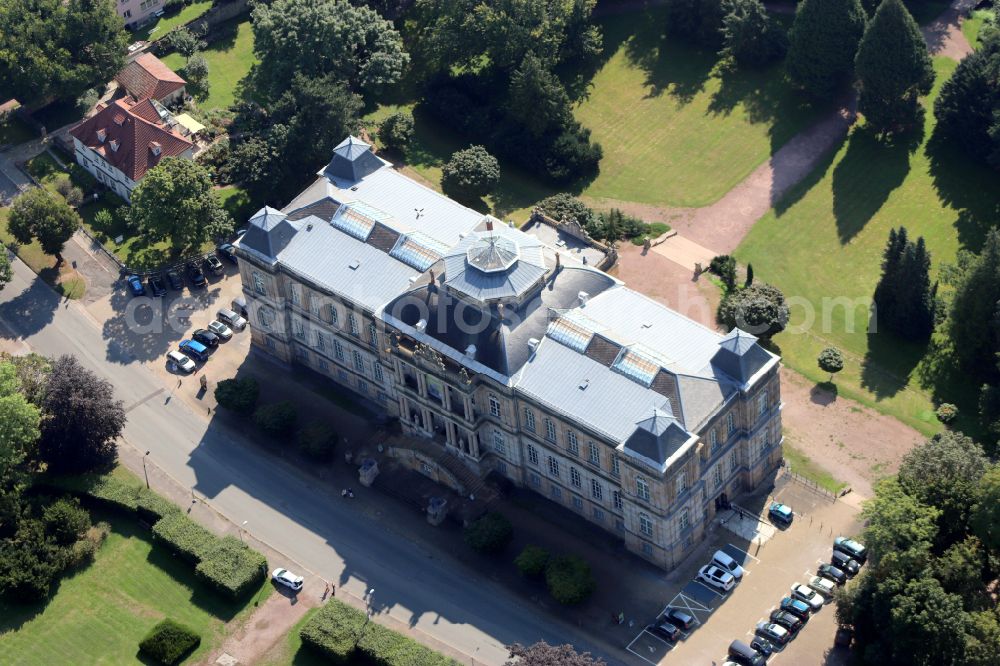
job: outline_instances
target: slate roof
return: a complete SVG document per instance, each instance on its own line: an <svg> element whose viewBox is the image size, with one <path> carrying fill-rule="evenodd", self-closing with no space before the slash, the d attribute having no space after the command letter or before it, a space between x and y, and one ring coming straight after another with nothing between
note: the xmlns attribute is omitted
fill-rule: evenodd
<svg viewBox="0 0 1000 666"><path fill-rule="evenodd" d="M448 288L482 302L504 299L520 298L546 274L546 267L541 244L538 240L519 231L498 223L495 229L470 233L444 255L445 283Z"/></svg>
<svg viewBox="0 0 1000 666"><path fill-rule="evenodd" d="M148 102L133 105L126 98L113 101L90 118L84 120L69 130L71 135L96 152L110 165L134 181L140 180L148 170L160 162L164 157L181 155L194 145L182 136L164 125L148 120L150 106ZM106 133L103 142L98 134L102 130ZM131 110L138 105L141 116ZM160 152L158 156L154 151L157 146Z"/></svg>
<svg viewBox="0 0 1000 666"><path fill-rule="evenodd" d="M371 150L371 146L358 138L350 136L335 147L331 160L324 172L331 177L353 183L382 168L384 164Z"/></svg>
<svg viewBox="0 0 1000 666"><path fill-rule="evenodd" d="M185 85L186 81L178 75L154 55L148 52L140 55L130 62L116 75L115 80L136 100L142 100L150 98L160 101Z"/></svg>
<svg viewBox="0 0 1000 666"><path fill-rule="evenodd" d="M651 462L657 467L661 467L690 440L691 436L678 422L669 410L653 409L650 416L641 420L636 423L636 428L625 442L623 448L625 452L642 457Z"/></svg>
<svg viewBox="0 0 1000 666"><path fill-rule="evenodd" d="M240 246L253 250L262 256L272 261L278 258L281 253L291 242L296 234L306 223L302 222L308 218L292 220L283 213L270 207L266 206L252 216L247 227L247 231L239 241Z"/></svg>

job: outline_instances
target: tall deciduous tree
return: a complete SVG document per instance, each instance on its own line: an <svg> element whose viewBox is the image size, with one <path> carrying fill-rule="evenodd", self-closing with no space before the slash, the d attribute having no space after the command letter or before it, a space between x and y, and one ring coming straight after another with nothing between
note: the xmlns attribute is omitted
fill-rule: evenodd
<svg viewBox="0 0 1000 666"><path fill-rule="evenodd" d="M74 99L90 86L106 84L124 64L128 37L113 0L3 0L0 4L0 81L4 82L5 97L16 96L22 103L37 104L55 98Z"/></svg>
<svg viewBox="0 0 1000 666"><path fill-rule="evenodd" d="M723 0L722 7L724 13L721 30L723 47L720 56L731 57L740 67L758 67L781 57L785 54L788 46L786 35L769 16L761 0Z"/></svg>
<svg viewBox="0 0 1000 666"><path fill-rule="evenodd" d="M750 287L730 292L723 299L718 308L717 317L718 321L730 330L737 327L759 337L767 339L784 330L789 318L789 310L782 292L774 286L764 283L755 283Z"/></svg>
<svg viewBox="0 0 1000 666"><path fill-rule="evenodd" d="M858 0L805 0L799 4L789 36L789 48L786 61L790 79L810 95L819 98L830 98L853 79L855 54L865 28L865 13Z"/></svg>
<svg viewBox="0 0 1000 666"><path fill-rule="evenodd" d="M115 461L117 454L115 440L120 436L126 421L123 403L115 398L112 385L81 365L74 356L62 356L54 362L42 404L41 438L39 442L40 457L52 471L63 473L80 473L100 468Z"/></svg>
<svg viewBox="0 0 1000 666"><path fill-rule="evenodd" d="M984 246L980 254L972 258L958 279L952 301L949 330L955 352L967 370L977 377L992 380L998 376L996 353L1000 336L997 325L1000 299L1000 231L993 227L988 231Z"/></svg>
<svg viewBox="0 0 1000 666"><path fill-rule="evenodd" d="M865 545L870 549L869 562L873 569L893 569L910 574L925 566L937 532L937 522L941 511L924 504L904 491L903 487L894 476L877 482L875 489L875 497L865 503L862 513L868 524L864 532Z"/></svg>
<svg viewBox="0 0 1000 666"><path fill-rule="evenodd" d="M222 207L213 189L209 171L202 165L192 160L178 157L167 157L147 172L132 194L131 220L143 232L154 238L167 238L175 251L198 247L207 240L224 235L232 229L232 220Z"/></svg>
<svg viewBox="0 0 1000 666"><path fill-rule="evenodd" d="M668 33L686 41L711 48L717 48L723 38L721 32L725 12L722 0L670 0L666 4L666 26Z"/></svg>
<svg viewBox="0 0 1000 666"><path fill-rule="evenodd" d="M934 80L934 72L926 44L915 21L900 0L882 0L873 18L868 24L858 48L855 64L860 92L859 111L864 114L867 123L880 131L887 132L910 129L922 121L923 112L918 98L929 93Z"/></svg>
<svg viewBox="0 0 1000 666"><path fill-rule="evenodd" d="M591 59L601 51L601 32L591 24L591 13L597 0L537 1L513 0L418 0L416 8L420 29L415 42L421 50L421 59L437 70L457 66L477 68L485 64L509 72L520 65L527 53L533 52L547 68L570 59Z"/></svg>
<svg viewBox="0 0 1000 666"><path fill-rule="evenodd" d="M21 496L30 481L30 464L34 458L39 434L39 409L28 402L22 392L15 365L8 361L0 361L0 535L7 534L16 521L21 503Z"/></svg>
<svg viewBox="0 0 1000 666"><path fill-rule="evenodd" d="M398 80L410 60L401 39L391 22L385 20L373 9L364 6L354 7L346 0L276 0L271 3L257 3L253 11L254 51L261 63L257 66L257 80L271 97L278 97L297 73L311 79L332 73L336 80L345 82L354 90L377 90Z"/></svg>
<svg viewBox="0 0 1000 666"><path fill-rule="evenodd" d="M897 638L892 644L894 664L911 664L915 666L936 666L942 664L963 664L965 636L964 629L965 615L961 596L946 592L935 578L925 577L910 580L893 603L891 613L893 635Z"/></svg>
<svg viewBox="0 0 1000 666"><path fill-rule="evenodd" d="M981 44L977 50L963 58L948 81L944 83L936 100L934 109L938 128L947 137L955 140L971 155L990 164L994 168L1000 170L1000 26L981 35Z"/></svg>
<svg viewBox="0 0 1000 666"><path fill-rule="evenodd" d="M979 539L992 553L996 557L1000 557L1000 465L995 464L989 468L981 478L978 502L973 509L970 521L972 531Z"/></svg>
<svg viewBox="0 0 1000 666"><path fill-rule="evenodd" d="M484 196L493 190L499 182L500 170L498 161L481 146L470 146L469 148L455 152L442 169L442 188L446 194L463 200L476 199Z"/></svg>
<svg viewBox="0 0 1000 666"><path fill-rule="evenodd" d="M519 644L509 645L508 649L511 659L504 666L604 666L606 662L599 658L594 657L588 652L582 654L578 653L572 645L549 645L544 640L529 646L524 646Z"/></svg>
<svg viewBox="0 0 1000 666"><path fill-rule="evenodd" d="M26 244L34 240L38 241L44 253L55 256L58 262L62 262L61 252L65 244L81 224L81 219L77 213L65 200L43 188L33 188L18 196L13 202L8 222L9 231L19 243Z"/></svg>

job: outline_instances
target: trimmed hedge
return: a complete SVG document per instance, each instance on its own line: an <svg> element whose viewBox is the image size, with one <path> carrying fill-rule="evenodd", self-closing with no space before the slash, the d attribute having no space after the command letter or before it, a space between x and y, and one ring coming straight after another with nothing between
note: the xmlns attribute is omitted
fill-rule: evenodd
<svg viewBox="0 0 1000 666"><path fill-rule="evenodd" d="M177 513L165 517L157 522L153 527L153 535L159 540L164 542L177 553L190 562L197 564L207 555L217 539L212 533L182 513Z"/></svg>
<svg viewBox="0 0 1000 666"><path fill-rule="evenodd" d="M514 563L523 576L530 577L538 577L543 574L550 559L550 555L549 551L541 547L534 545L526 545L515 559Z"/></svg>
<svg viewBox="0 0 1000 666"><path fill-rule="evenodd" d="M142 486L138 483L131 483L126 480L110 474L96 476L92 475L66 476L59 476L49 477L36 485L44 486L48 485L77 494L112 509L123 510L127 512L135 511Z"/></svg>
<svg viewBox="0 0 1000 666"><path fill-rule="evenodd" d="M375 666L458 666L458 662L442 655L399 633L373 622L367 622L365 614L332 597L301 629L300 634L304 644L333 663L340 664L353 664L359 662Z"/></svg>
<svg viewBox="0 0 1000 666"><path fill-rule="evenodd" d="M498 553L504 550L513 538L513 530L510 521L501 514L492 512L486 514L466 527L464 533L464 538L467 544L476 551L483 553Z"/></svg>
<svg viewBox="0 0 1000 666"><path fill-rule="evenodd" d="M215 543L196 567L196 572L205 583L233 599L237 599L249 593L258 586L267 574L267 562L262 554L250 548L240 540L231 536L226 536Z"/></svg>
<svg viewBox="0 0 1000 666"><path fill-rule="evenodd" d="M336 664L348 664L353 655L359 635L367 620L365 614L335 599L331 598L301 629L300 636L304 644Z"/></svg>
<svg viewBox="0 0 1000 666"><path fill-rule="evenodd" d="M161 496L143 487L140 491L137 501L136 511L141 519L150 524L154 524L166 516L181 513L180 507Z"/></svg>
<svg viewBox="0 0 1000 666"><path fill-rule="evenodd" d="M166 618L153 627L139 643L139 649L146 656L162 664L171 665L176 664L200 644L200 637L194 630L171 619Z"/></svg>

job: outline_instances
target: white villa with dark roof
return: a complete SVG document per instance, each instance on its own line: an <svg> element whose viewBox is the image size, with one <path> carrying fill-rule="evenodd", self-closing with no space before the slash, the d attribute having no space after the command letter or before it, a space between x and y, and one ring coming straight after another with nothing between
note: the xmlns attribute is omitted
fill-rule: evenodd
<svg viewBox="0 0 1000 666"><path fill-rule="evenodd" d="M308 366L398 418L405 433L440 448L441 456L412 455L413 468L460 490L461 482L441 466L442 455L482 477L493 472L569 508L620 537L629 550L666 569L674 568L700 540L719 506L768 482L781 461L779 359L741 330L723 336L630 289L616 279L511 226L467 208L411 180L377 157L366 144L352 137L341 143L317 180L282 211L264 208L253 217L237 251L250 312L254 347L287 362Z"/></svg>

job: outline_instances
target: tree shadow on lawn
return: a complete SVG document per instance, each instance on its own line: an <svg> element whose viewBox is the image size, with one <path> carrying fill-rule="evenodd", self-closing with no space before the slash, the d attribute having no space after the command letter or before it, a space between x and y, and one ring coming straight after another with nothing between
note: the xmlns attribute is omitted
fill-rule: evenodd
<svg viewBox="0 0 1000 666"><path fill-rule="evenodd" d="M987 231L1000 221L1000 173L977 161L954 142L948 139L936 127L926 147L933 183L941 201L956 211L957 218L954 224L962 248L977 252L984 242Z"/></svg>
<svg viewBox="0 0 1000 666"><path fill-rule="evenodd" d="M682 104L687 104L704 88L718 60L717 54L710 50L703 50L684 43L675 37L665 35L663 21L647 21L639 24L634 35L624 43L628 60L646 73L645 85L649 87L647 98L658 97L666 93Z"/></svg>
<svg viewBox="0 0 1000 666"><path fill-rule="evenodd" d="M817 164L813 168L806 177L793 186L782 196L776 201L772 202L776 217L780 217L802 199L818 184L823 180L841 149L841 145L848 137L841 137L836 144L832 146Z"/></svg>
<svg viewBox="0 0 1000 666"><path fill-rule="evenodd" d="M917 368L917 376L922 386L930 391L935 404L952 403L958 407L958 415L950 427L967 434L984 443L990 439L977 416L980 385L970 381L969 371L960 363L948 339L939 333L930 343L924 356Z"/></svg>
<svg viewBox="0 0 1000 666"><path fill-rule="evenodd" d="M905 137L893 138L880 137L875 131L860 125L851 132L847 150L834 169L832 182L833 200L833 209L840 241L843 245L851 241L880 209L893 191L902 185L910 171L910 155L922 141L922 132L915 132Z"/></svg>
<svg viewBox="0 0 1000 666"><path fill-rule="evenodd" d="M888 332L869 333L867 337L868 347L861 368L861 386L874 394L876 400L891 398L907 387L911 374L926 354L929 343L905 341Z"/></svg>

